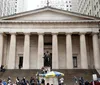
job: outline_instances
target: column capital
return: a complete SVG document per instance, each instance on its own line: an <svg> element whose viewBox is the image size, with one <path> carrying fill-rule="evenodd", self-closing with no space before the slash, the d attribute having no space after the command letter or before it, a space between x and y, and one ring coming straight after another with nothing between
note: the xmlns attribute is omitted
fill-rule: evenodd
<svg viewBox="0 0 100 85"><path fill-rule="evenodd" d="M72 32L66 32L65 35L72 35Z"/></svg>
<svg viewBox="0 0 100 85"><path fill-rule="evenodd" d="M85 32L80 32L79 35L85 35L87 33Z"/></svg>
<svg viewBox="0 0 100 85"><path fill-rule="evenodd" d="M97 35L99 33L97 32L92 32L92 35Z"/></svg>
<svg viewBox="0 0 100 85"><path fill-rule="evenodd" d="M11 35L16 35L16 32L10 32Z"/></svg>
<svg viewBox="0 0 100 85"><path fill-rule="evenodd" d="M38 32L38 35L44 35L44 32Z"/></svg>
<svg viewBox="0 0 100 85"><path fill-rule="evenodd" d="M4 32L0 32L0 34L4 34Z"/></svg>
<svg viewBox="0 0 100 85"><path fill-rule="evenodd" d="M58 35L58 32L52 32L52 35Z"/></svg>
<svg viewBox="0 0 100 85"><path fill-rule="evenodd" d="M0 32L0 35L5 36L7 35L3 32Z"/></svg>
<svg viewBox="0 0 100 85"><path fill-rule="evenodd" d="M32 33L28 32L24 32L24 35L30 35Z"/></svg>
<svg viewBox="0 0 100 85"><path fill-rule="evenodd" d="M3 32L0 32L0 35L5 36L7 35Z"/></svg>

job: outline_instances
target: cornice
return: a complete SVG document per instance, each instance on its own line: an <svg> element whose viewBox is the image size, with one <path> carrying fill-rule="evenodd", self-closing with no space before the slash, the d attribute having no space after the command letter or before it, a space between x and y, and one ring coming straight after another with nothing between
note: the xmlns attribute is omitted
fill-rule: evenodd
<svg viewBox="0 0 100 85"><path fill-rule="evenodd" d="M3 23L1 24L6 23L6 24L9 23L22 24L34 24L32 23L37 24L45 24L43 23L53 24L62 23L60 24L73 23L100 23L100 20L75 20L71 21L73 20L69 21L48 21L50 20L46 21L24 21L10 20L0 20L0 23Z"/></svg>

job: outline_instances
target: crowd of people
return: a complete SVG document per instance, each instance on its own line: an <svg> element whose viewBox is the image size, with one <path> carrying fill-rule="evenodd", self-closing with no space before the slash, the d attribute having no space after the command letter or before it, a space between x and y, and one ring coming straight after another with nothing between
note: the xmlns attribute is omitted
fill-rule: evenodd
<svg viewBox="0 0 100 85"><path fill-rule="evenodd" d="M75 75L73 79L74 81L74 85L100 85L100 82L98 80L92 81L88 82L90 81L84 80L84 78L83 77L77 78Z"/></svg>
<svg viewBox="0 0 100 85"><path fill-rule="evenodd" d="M5 80L0 79L0 85L54 85L52 84L46 83L48 84L46 84L44 79L41 79L41 81L38 81L40 80L34 77L31 77L29 81L24 77L21 79L18 78L20 77L16 77L15 82L12 82L12 80L10 76L9 76L7 80L3 79ZM63 83L64 79L62 78L61 77L59 84L60 85L64 85L64 81Z"/></svg>
<svg viewBox="0 0 100 85"><path fill-rule="evenodd" d="M9 76L7 80L3 79L5 80L1 80L0 78L0 85L50 85L49 83L45 84L45 80L43 79L42 78L40 82L37 78L34 77L31 77L29 81L24 77L21 79L20 80L18 76L15 81L16 82L12 82L12 80L10 76ZM50 84L52 85L54 84Z"/></svg>

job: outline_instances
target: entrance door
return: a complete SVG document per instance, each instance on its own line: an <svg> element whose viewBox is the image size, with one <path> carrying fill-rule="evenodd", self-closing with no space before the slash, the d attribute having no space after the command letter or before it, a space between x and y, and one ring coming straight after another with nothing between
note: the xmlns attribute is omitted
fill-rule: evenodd
<svg viewBox="0 0 100 85"><path fill-rule="evenodd" d="M76 68L77 68L77 56L73 56L73 67Z"/></svg>
<svg viewBox="0 0 100 85"><path fill-rule="evenodd" d="M23 66L23 57L21 57L23 56L19 57L19 68L20 70Z"/></svg>

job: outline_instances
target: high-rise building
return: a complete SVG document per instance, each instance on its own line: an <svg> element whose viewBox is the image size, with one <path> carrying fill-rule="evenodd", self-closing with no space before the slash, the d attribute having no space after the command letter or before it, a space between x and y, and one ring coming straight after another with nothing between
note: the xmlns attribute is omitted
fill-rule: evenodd
<svg viewBox="0 0 100 85"><path fill-rule="evenodd" d="M48 4L48 5L52 7L66 10L71 11L71 9L72 5L71 0L41 0L40 4L39 2L37 6L39 8L46 6L47 6L47 2Z"/></svg>
<svg viewBox="0 0 100 85"><path fill-rule="evenodd" d="M0 0L0 16L4 16L11 15L16 13L21 12L25 10L25 3L24 5L25 1L26 0Z"/></svg>
<svg viewBox="0 0 100 85"><path fill-rule="evenodd" d="M81 14L87 14L87 15L96 16L96 17L100 17L100 0L72 0L72 2L74 2L74 3L72 3L72 6L73 4L77 4L76 7L73 6L72 8L73 11L75 11L75 9L77 9L77 11L76 12L81 13ZM76 2L75 2L76 1Z"/></svg>
<svg viewBox="0 0 100 85"><path fill-rule="evenodd" d="M78 10L78 0L71 0L72 4L72 10L70 11L77 12Z"/></svg>
<svg viewBox="0 0 100 85"><path fill-rule="evenodd" d="M16 1L17 5L17 10L16 8L17 12L15 13L24 12L22 11L27 11L27 0L16 0L17 2Z"/></svg>

